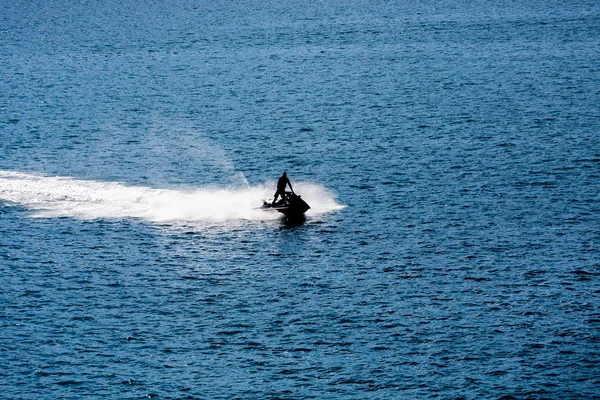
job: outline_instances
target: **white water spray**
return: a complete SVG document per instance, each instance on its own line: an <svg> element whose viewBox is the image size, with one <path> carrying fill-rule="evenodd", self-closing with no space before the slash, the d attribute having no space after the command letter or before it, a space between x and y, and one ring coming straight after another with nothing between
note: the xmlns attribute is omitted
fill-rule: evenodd
<svg viewBox="0 0 600 400"><path fill-rule="evenodd" d="M222 222L240 220L254 220L259 221L279 218L280 215L258 209L257 199L271 199L274 191L272 187L258 186L241 189L220 189L198 188L186 190L158 189L148 187L128 186L121 183L83 180L66 177L48 177L39 175L0 170L0 200L20 205L34 212L31 216L44 218L71 217L82 219L111 219L138 218L154 222ZM306 215L317 215L343 208L330 191L318 184L297 182L293 186L312 207Z"/></svg>

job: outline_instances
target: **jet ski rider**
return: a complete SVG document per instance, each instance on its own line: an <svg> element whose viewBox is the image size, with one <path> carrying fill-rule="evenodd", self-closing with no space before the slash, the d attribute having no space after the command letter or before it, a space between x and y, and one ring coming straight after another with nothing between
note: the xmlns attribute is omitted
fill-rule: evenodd
<svg viewBox="0 0 600 400"><path fill-rule="evenodd" d="M283 199L285 199L286 195L285 190L288 184L290 188L293 195L294 193L290 180L287 177L286 172L283 172L281 177L278 180L277 186L277 190L275 194L274 199L272 204L275 204L279 195Z"/></svg>

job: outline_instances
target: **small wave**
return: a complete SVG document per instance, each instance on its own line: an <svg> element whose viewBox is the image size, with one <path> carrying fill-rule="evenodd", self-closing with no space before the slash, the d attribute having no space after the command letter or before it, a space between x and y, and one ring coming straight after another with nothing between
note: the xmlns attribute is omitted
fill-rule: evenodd
<svg viewBox="0 0 600 400"><path fill-rule="evenodd" d="M269 199L273 196L274 188L264 185L241 189L191 188L184 190L163 189L135 186L128 186L122 183L83 180L67 177L53 177L10 171L0 171L0 200L20 205L32 211L32 216L45 218L70 217L81 219L111 219L138 218L158 223L173 221L190 222L221 222L239 220L253 220L260 221L279 218L279 214L261 211L258 207L262 204L262 199ZM306 215L318 215L345 207L336 201L333 193L321 185L308 182L298 182L293 185L312 208Z"/></svg>

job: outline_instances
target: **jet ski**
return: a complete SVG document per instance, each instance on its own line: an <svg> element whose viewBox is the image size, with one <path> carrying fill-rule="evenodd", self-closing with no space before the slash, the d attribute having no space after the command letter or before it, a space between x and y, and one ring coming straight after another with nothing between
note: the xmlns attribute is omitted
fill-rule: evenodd
<svg viewBox="0 0 600 400"><path fill-rule="evenodd" d="M264 200L261 209L268 211L272 211L275 210L283 214L288 218L299 217L303 215L310 207L300 196L295 194L291 192L285 192L286 194L284 198L274 203L270 203Z"/></svg>

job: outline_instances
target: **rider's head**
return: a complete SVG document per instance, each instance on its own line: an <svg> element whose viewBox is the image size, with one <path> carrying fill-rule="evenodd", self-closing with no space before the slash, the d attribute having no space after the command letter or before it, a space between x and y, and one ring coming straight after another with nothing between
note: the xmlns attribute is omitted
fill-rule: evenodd
<svg viewBox="0 0 600 400"><path fill-rule="evenodd" d="M284 177L286 177L286 172L283 172L282 175Z"/></svg>

